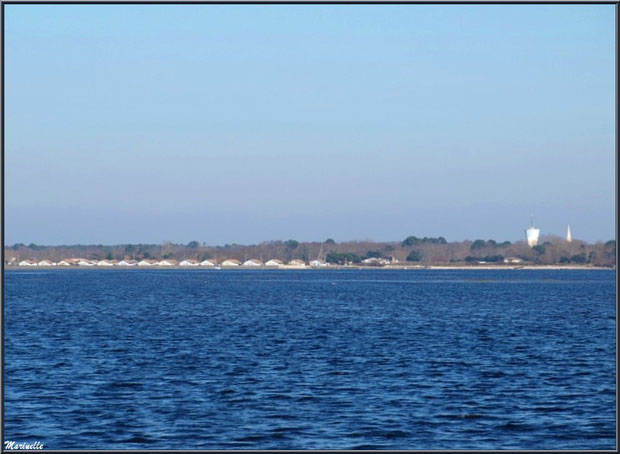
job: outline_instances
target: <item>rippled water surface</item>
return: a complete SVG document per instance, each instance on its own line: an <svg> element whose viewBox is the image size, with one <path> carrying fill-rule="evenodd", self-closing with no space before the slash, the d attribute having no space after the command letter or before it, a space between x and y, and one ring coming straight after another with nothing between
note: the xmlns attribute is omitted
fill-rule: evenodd
<svg viewBox="0 0 620 454"><path fill-rule="evenodd" d="M5 440L41 441L47 449L182 448L205 449L365 448L372 449L487 449L528 448L555 449L615 449L615 271L467 270L286 271L204 270L67 270L5 272Z"/></svg>

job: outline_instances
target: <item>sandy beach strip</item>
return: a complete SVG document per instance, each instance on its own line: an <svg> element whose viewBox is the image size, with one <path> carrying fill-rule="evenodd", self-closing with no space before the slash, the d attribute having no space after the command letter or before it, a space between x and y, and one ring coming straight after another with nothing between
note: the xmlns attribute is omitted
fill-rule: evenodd
<svg viewBox="0 0 620 454"><path fill-rule="evenodd" d="M414 270L530 270L615 270L615 267L600 267L589 265L533 265L528 265L388 265L383 267L355 265L332 265L323 267L299 266L290 266L286 265L278 267L266 266L203 266L27 266L5 265L4 270L28 270L33 271L56 270L87 270L91 269L100 270L210 270L214 271L223 270Z"/></svg>

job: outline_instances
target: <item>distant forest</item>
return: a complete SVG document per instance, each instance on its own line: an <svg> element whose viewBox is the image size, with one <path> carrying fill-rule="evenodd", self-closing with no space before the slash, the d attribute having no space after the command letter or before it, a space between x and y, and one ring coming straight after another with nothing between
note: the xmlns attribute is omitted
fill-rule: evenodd
<svg viewBox="0 0 620 454"><path fill-rule="evenodd" d="M256 259L263 261L277 259L287 262L293 259L300 259L306 262L319 258L333 264L358 263L367 258L393 258L399 261L423 264L485 263L501 263L505 258L514 257L533 264L590 264L596 266L616 266L616 240L591 244L577 240L570 242L555 236L542 237L537 246L531 248L523 241L514 242L477 239L473 241L449 242L442 237L433 238L409 236L400 242L347 241L339 243L330 238L322 242L270 241L252 245L228 244L221 246L211 246L194 240L184 245L165 241L160 244L82 245L45 246L33 244L27 245L21 243L5 247L5 263L14 260L39 260L48 259L56 262L68 258L82 258L91 260L154 259L195 259L200 261L210 259L220 262L227 259L247 260Z"/></svg>

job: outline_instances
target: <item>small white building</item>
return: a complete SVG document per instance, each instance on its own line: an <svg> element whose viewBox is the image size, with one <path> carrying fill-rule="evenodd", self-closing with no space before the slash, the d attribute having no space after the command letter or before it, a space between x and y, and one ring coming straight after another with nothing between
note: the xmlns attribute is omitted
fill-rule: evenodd
<svg viewBox="0 0 620 454"><path fill-rule="evenodd" d="M37 262L30 260L23 260L18 263L18 266L37 266Z"/></svg>
<svg viewBox="0 0 620 454"><path fill-rule="evenodd" d="M279 267L283 266L283 262L279 260L275 259L271 259L265 263L265 266L272 267Z"/></svg>
<svg viewBox="0 0 620 454"><path fill-rule="evenodd" d="M66 260L62 260L56 264L59 266L72 266L72 264L68 261Z"/></svg>
<svg viewBox="0 0 620 454"><path fill-rule="evenodd" d="M362 260L362 264L373 266L384 266L390 264L391 262L390 260L385 258L380 258L373 257Z"/></svg>
<svg viewBox="0 0 620 454"><path fill-rule="evenodd" d="M262 262L256 259L250 259L244 262L243 262L242 266L249 267L256 267L261 266L264 264Z"/></svg>
<svg viewBox="0 0 620 454"><path fill-rule="evenodd" d="M185 259L179 263L179 266L199 266L199 262L197 260L189 259Z"/></svg>
<svg viewBox="0 0 620 454"><path fill-rule="evenodd" d="M119 261L117 264L117 266L134 266L136 265L136 261L134 260L124 260L126 259Z"/></svg>
<svg viewBox="0 0 620 454"><path fill-rule="evenodd" d="M227 259L221 263L221 266L227 266L225 267L235 266L239 266L240 264L240 262L238 260L234 259Z"/></svg>
<svg viewBox="0 0 620 454"><path fill-rule="evenodd" d="M172 259L165 259L156 263L157 266L174 266L178 265L178 262L176 260Z"/></svg>
<svg viewBox="0 0 620 454"><path fill-rule="evenodd" d="M503 259L504 263L521 263L524 261L520 258L516 257L507 257Z"/></svg>
<svg viewBox="0 0 620 454"><path fill-rule="evenodd" d="M324 261L316 259L317 260L313 260L310 262L310 266L315 267L324 267L328 266L328 263Z"/></svg>
<svg viewBox="0 0 620 454"><path fill-rule="evenodd" d="M303 260L297 259L293 259L295 260L291 260L288 264L289 266L302 268L306 266L305 262Z"/></svg>
<svg viewBox="0 0 620 454"><path fill-rule="evenodd" d="M101 260L96 263L97 266L114 266L114 262L113 261L105 260Z"/></svg>
<svg viewBox="0 0 620 454"><path fill-rule="evenodd" d="M94 263L91 261L84 259L80 260L77 263L78 266L94 266Z"/></svg>
<svg viewBox="0 0 620 454"><path fill-rule="evenodd" d="M87 262L89 261L83 258L71 258L63 260L69 264L69 265L74 266L79 264L79 262Z"/></svg>
<svg viewBox="0 0 620 454"><path fill-rule="evenodd" d="M217 264L213 261L211 261L207 259L205 260L204 260L198 265L203 266L214 266Z"/></svg>
<svg viewBox="0 0 620 454"><path fill-rule="evenodd" d="M48 260L40 260L37 265L40 266L52 266L55 264Z"/></svg>
<svg viewBox="0 0 620 454"><path fill-rule="evenodd" d="M137 266L153 266L158 262L154 260L153 260L143 259L137 263Z"/></svg>

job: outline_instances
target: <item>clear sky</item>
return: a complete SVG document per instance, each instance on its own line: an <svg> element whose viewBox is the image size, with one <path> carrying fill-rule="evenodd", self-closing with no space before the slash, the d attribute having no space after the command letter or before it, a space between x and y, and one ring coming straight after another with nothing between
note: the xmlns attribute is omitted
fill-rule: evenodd
<svg viewBox="0 0 620 454"><path fill-rule="evenodd" d="M233 5L5 5L5 190L5 243L70 244L79 243L106 244L204 241L208 244L249 243L278 239L317 240L401 240L408 235L446 237L449 241L468 239L520 240L532 214L542 234L564 234L569 223L575 238L595 241L615 238L615 26L613 5L495 5L385 5L381 6Z"/></svg>

